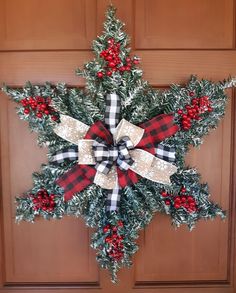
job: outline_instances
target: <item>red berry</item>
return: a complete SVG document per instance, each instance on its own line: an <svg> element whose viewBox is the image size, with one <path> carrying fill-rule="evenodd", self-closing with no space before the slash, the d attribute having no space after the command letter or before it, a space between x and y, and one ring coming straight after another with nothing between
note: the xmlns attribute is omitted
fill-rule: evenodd
<svg viewBox="0 0 236 293"><path fill-rule="evenodd" d="M120 219L117 223L119 227L123 227L124 225L122 221Z"/></svg>
<svg viewBox="0 0 236 293"><path fill-rule="evenodd" d="M191 107L190 105L186 105L185 108L186 109L188 110L192 108Z"/></svg>
<svg viewBox="0 0 236 293"><path fill-rule="evenodd" d="M27 98L23 99L19 102L24 106L26 106L28 103L26 99Z"/></svg>
<svg viewBox="0 0 236 293"><path fill-rule="evenodd" d="M105 240L106 243L110 243L112 241L111 237L106 237Z"/></svg>
<svg viewBox="0 0 236 293"><path fill-rule="evenodd" d="M187 198L188 202L194 202L194 198L192 196L188 196Z"/></svg>
<svg viewBox="0 0 236 293"><path fill-rule="evenodd" d="M133 62L135 65L139 64L141 62L137 59L134 59Z"/></svg>
<svg viewBox="0 0 236 293"><path fill-rule="evenodd" d="M172 202L168 199L166 199L165 202L166 205L170 205L171 203Z"/></svg>
<svg viewBox="0 0 236 293"><path fill-rule="evenodd" d="M98 72L97 75L98 78L103 78L104 75L103 72Z"/></svg>
<svg viewBox="0 0 236 293"><path fill-rule="evenodd" d="M119 71L123 72L124 70L125 72L125 68L126 67L123 66L119 67Z"/></svg>
<svg viewBox="0 0 236 293"><path fill-rule="evenodd" d="M105 232L106 234L109 230L109 228L105 227L103 229L104 234Z"/></svg>
<svg viewBox="0 0 236 293"><path fill-rule="evenodd" d="M188 118L189 117L185 114L183 114L182 117L184 120Z"/></svg>
<svg viewBox="0 0 236 293"><path fill-rule="evenodd" d="M169 196L168 195L166 191L162 191L161 194L163 197Z"/></svg>
<svg viewBox="0 0 236 293"><path fill-rule="evenodd" d="M38 211L39 207L38 206L34 206L33 209L34 211Z"/></svg>
<svg viewBox="0 0 236 293"><path fill-rule="evenodd" d="M38 199L36 198L34 198L33 201L34 204L37 204L38 203Z"/></svg>
<svg viewBox="0 0 236 293"><path fill-rule="evenodd" d="M182 196L181 201L183 203L185 203L187 200L186 196Z"/></svg>
<svg viewBox="0 0 236 293"><path fill-rule="evenodd" d="M46 109L47 107L48 106L44 103L45 104L41 104L41 109Z"/></svg>
<svg viewBox="0 0 236 293"><path fill-rule="evenodd" d="M107 76L111 76L112 75L112 71L107 71L106 74Z"/></svg>
<svg viewBox="0 0 236 293"><path fill-rule="evenodd" d="M45 109L47 110L44 110L44 112L47 116L48 115L50 114L49 110Z"/></svg>
<svg viewBox="0 0 236 293"><path fill-rule="evenodd" d="M186 188L184 187L182 187L180 191L182 192L180 193L185 193L186 192Z"/></svg>
<svg viewBox="0 0 236 293"><path fill-rule="evenodd" d="M38 113L35 115L39 118L42 118L43 114L42 116L42 113L38 112L40 113Z"/></svg>
<svg viewBox="0 0 236 293"><path fill-rule="evenodd" d="M189 202L189 205L193 207L194 205L195 207L196 203L194 199L193 201Z"/></svg>
<svg viewBox="0 0 236 293"><path fill-rule="evenodd" d="M57 121L58 119L58 117L54 115L52 115L51 118L53 121Z"/></svg>
<svg viewBox="0 0 236 293"><path fill-rule="evenodd" d="M113 59L111 55L110 55L106 57L106 61L112 61Z"/></svg>
<svg viewBox="0 0 236 293"><path fill-rule="evenodd" d="M115 242L117 238L117 234L113 234L112 236L113 242L115 239Z"/></svg>
<svg viewBox="0 0 236 293"><path fill-rule="evenodd" d="M181 205L178 203L174 203L174 207L177 209L179 209Z"/></svg>
<svg viewBox="0 0 236 293"><path fill-rule="evenodd" d="M132 70L131 69L130 66L125 66L125 70L128 71Z"/></svg>
<svg viewBox="0 0 236 293"><path fill-rule="evenodd" d="M189 92L189 94L192 98L194 96L194 92L190 91L192 92Z"/></svg>
<svg viewBox="0 0 236 293"><path fill-rule="evenodd" d="M48 208L44 206L42 207L43 211L46 211L47 209Z"/></svg>
<svg viewBox="0 0 236 293"><path fill-rule="evenodd" d="M180 108L177 112L180 116L183 112Z"/></svg>
<svg viewBox="0 0 236 293"><path fill-rule="evenodd" d="M117 227L115 225L112 229L113 232L117 232Z"/></svg>
<svg viewBox="0 0 236 293"><path fill-rule="evenodd" d="M113 68L117 65L113 62L109 62L108 65L109 67Z"/></svg>
<svg viewBox="0 0 236 293"><path fill-rule="evenodd" d="M29 114L30 112L31 111L27 108L25 109L24 110L24 114Z"/></svg>
<svg viewBox="0 0 236 293"><path fill-rule="evenodd" d="M181 200L180 196L176 196L174 199L175 202L181 202Z"/></svg>
<svg viewBox="0 0 236 293"><path fill-rule="evenodd" d="M212 112L213 110L213 108L209 106L208 108L208 112Z"/></svg>
<svg viewBox="0 0 236 293"><path fill-rule="evenodd" d="M107 41L109 45L110 44L113 44L114 43L114 39L112 38L111 38Z"/></svg>

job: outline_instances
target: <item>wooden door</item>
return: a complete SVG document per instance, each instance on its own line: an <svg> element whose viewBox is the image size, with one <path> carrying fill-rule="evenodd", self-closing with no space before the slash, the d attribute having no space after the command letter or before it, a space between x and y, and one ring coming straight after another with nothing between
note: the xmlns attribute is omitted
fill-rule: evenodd
<svg viewBox="0 0 236 293"><path fill-rule="evenodd" d="M228 106L225 118L216 131L211 133L200 150L191 150L185 162L198 167L204 181L209 181L213 199L229 211L227 220L223 222L219 220L198 223L197 227L191 234L185 226L176 231L171 227L169 217L158 214L147 229L141 233L139 241L140 249L133 259L134 263L133 268L120 271L120 285L114 285L110 282L108 273L98 268L95 259L95 252L89 248L90 231L80 219L68 218L61 220L48 222L41 219L34 224L23 223L17 226L14 222L14 196L31 187L31 172L39 169L41 163L46 160L46 151L37 147L35 134L30 134L25 123L18 120L12 103L2 93L0 98L1 122L1 174L0 279L2 293L35 292L45 293L95 292L111 292L190 293L231 293L236 292L235 257L235 175L236 167L235 142L235 117L236 107L234 91L229 91L232 98ZM214 80L220 80L231 74L236 76L236 1L230 0L131 0L117 1L112 1L118 8L118 15L127 25L127 31L131 35L133 52L141 57L144 76L154 87L165 87L172 83L185 83L191 73ZM83 86L85 82L74 75L75 68L91 58L90 46L91 42L101 30L106 6L110 1L99 0L0 0L0 83L4 82L12 86L22 86L28 79L35 83L42 83L46 80L55 83L63 80L70 85Z"/></svg>

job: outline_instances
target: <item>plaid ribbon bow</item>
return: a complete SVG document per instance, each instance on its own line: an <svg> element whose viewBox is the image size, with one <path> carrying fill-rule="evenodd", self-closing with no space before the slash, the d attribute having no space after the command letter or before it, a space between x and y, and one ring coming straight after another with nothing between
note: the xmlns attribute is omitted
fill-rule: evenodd
<svg viewBox="0 0 236 293"><path fill-rule="evenodd" d="M130 138L124 135L116 144L114 144L112 135L116 132L116 128L119 121L120 105L121 105L119 97L115 94L111 94L106 97L105 124L100 121L95 122L82 136L81 132L79 136L85 140L93 140L92 150L95 161L93 166L81 163L77 164L64 174L57 180L57 184L61 186L65 192L64 199L68 200L72 198L73 194L78 193L94 182L96 183L97 170L103 174L108 174L115 164L118 168L116 169L118 180L116 186L111 189L107 189L107 198L106 205L107 211L118 210L120 202L120 190L126 186L137 183L140 177L137 173L130 169L134 162L129 153L134 147ZM135 147L139 149L147 152L166 161L173 162L175 157L174 149L160 144L161 141L175 134L178 130L178 126L173 124L173 115L161 114L146 122L138 126L143 129L143 135L141 139ZM81 153L78 154L78 149L68 148L56 153L52 159L53 163L63 163L63 156L67 160L72 160L79 157L81 158ZM77 138L66 137L67 127L66 123L60 127L55 132L60 136L76 144ZM82 125L83 130L88 126ZM75 122L69 121L70 123ZM80 126L75 126L79 128Z"/></svg>
<svg viewBox="0 0 236 293"><path fill-rule="evenodd" d="M134 162L129 153L129 150L134 148L133 144L129 138L130 137L124 136L118 143L114 145L110 145L106 144L106 142L99 138L96 139L93 144L93 150L95 159L97 163L95 167L97 171L101 172L105 174L108 174L112 167L115 162L116 162L117 166L122 170L128 170L130 167Z"/></svg>

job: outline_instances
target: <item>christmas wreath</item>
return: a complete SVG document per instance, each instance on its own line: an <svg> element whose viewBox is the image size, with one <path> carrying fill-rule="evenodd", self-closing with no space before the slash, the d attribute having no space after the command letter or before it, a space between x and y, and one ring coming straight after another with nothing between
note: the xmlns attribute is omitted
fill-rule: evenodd
<svg viewBox="0 0 236 293"><path fill-rule="evenodd" d="M216 83L206 80L199 80L193 75L186 86L171 85L169 89L162 91L151 88L149 84L142 79L142 71L137 66L141 60L135 56L131 57L127 36L123 30L123 24L115 17L115 8L109 7L104 25L104 33L93 42L95 59L87 63L82 70L77 70L77 74L86 79L86 89L71 88L61 83L55 86L48 83L39 86L27 83L24 88L16 89L6 87L2 88L18 105L17 112L20 118L28 122L30 129L38 133L38 145L48 147L48 163L43 165L41 172L33 174L33 188L17 198L16 220L34 221L35 217L42 216L47 219L55 218L60 219L65 215L82 216L85 220L87 225L97 229L92 237L92 247L97 250L97 259L102 268L110 269L113 281L117 280L117 272L120 267L131 265L131 256L138 250L136 241L140 229L144 228L151 220L155 212L167 213L171 218L174 225L187 224L191 230L200 218L210 219L219 216L224 219L225 214L219 206L209 200L209 192L207 184L200 183L200 176L195 169L186 167L184 159L190 145L200 146L203 136L216 127L219 121L224 116L227 99L225 89L236 85L235 78Z"/></svg>

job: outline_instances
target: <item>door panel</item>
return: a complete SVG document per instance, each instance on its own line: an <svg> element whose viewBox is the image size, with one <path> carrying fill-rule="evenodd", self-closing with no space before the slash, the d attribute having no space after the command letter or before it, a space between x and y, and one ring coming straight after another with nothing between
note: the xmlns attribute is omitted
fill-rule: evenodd
<svg viewBox="0 0 236 293"><path fill-rule="evenodd" d="M233 9L233 0L220 1L210 0L200 0L196 1L182 0L177 1L167 0L161 0L157 1L153 0L137 0L136 5L135 16L138 21L135 22L135 28L136 48L143 49L157 49L166 48L170 49L174 48L187 49L191 48L195 49L216 48L214 49L227 48L232 48L233 44L233 20L234 16Z"/></svg>
<svg viewBox="0 0 236 293"><path fill-rule="evenodd" d="M114 286L110 281L108 272L98 268L95 259L95 253L89 246L90 231L81 219L65 218L49 222L39 218L35 224L23 223L16 225L14 221L15 206L14 197L32 186L31 172L39 170L41 163L46 161L46 150L37 148L35 135L30 133L25 123L19 120L15 113L14 106L5 95L1 94L0 104L1 166L0 271L1 291L16 293L22 291L47 293L59 291L63 293L78 292L124 292L177 293L181 292L234 293L236 279L234 274L235 254L234 246L235 220L235 170L236 166L235 145L235 116L236 110L235 91L229 91L231 101L228 106L226 116L215 131L211 132L200 149L191 149L186 158L186 164L197 167L202 176L202 180L209 183L212 199L229 211L227 221L200 221L195 230L189 232L185 226L175 231L172 227L168 216L157 214L148 228L140 233L139 243L140 249L133 259L133 268L120 271L120 283ZM115 0L111 2L118 8L118 15L127 25L127 31L132 39L133 53L141 57L144 76L154 87L168 86L172 82L185 83L191 73L218 81L230 75L236 75L235 24L235 1L209 0L204 1L138 0L119 1ZM110 1L97 0L52 0L48 1L30 0L0 0L0 62L0 83L4 82L13 86L21 86L29 79L34 83L42 83L47 80L54 83L63 81L73 86L84 86L84 81L74 75L74 69L93 57L90 51L91 41L101 31L105 8Z"/></svg>
<svg viewBox="0 0 236 293"><path fill-rule="evenodd" d="M5 50L47 50L52 49L56 50L61 49L90 49L91 40L96 36L96 0L49 0L24 0L20 1L14 0L1 0L1 8L3 16L0 21L2 29L0 35L0 49Z"/></svg>

